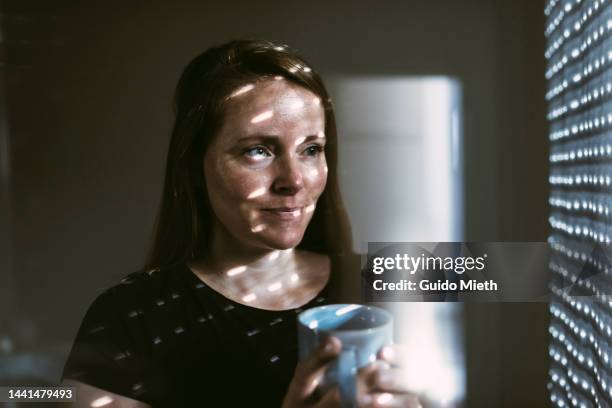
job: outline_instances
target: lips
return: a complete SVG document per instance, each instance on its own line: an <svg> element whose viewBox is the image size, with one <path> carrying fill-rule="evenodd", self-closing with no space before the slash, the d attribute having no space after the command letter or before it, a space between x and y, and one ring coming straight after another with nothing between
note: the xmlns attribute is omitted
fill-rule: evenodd
<svg viewBox="0 0 612 408"><path fill-rule="evenodd" d="M279 207L275 208L268 208L262 209L262 212L278 219L285 220L294 220L300 217L302 213L302 207Z"/></svg>
<svg viewBox="0 0 612 408"><path fill-rule="evenodd" d="M279 207L277 208L267 208L262 210L266 211L270 211L287 212L293 212L301 209L303 207Z"/></svg>

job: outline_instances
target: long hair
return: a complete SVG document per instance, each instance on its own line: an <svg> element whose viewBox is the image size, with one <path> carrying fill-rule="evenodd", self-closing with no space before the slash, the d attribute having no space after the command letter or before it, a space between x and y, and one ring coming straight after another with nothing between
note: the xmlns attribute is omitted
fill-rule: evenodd
<svg viewBox="0 0 612 408"><path fill-rule="evenodd" d="M154 232L152 248L146 263L147 268L165 267L194 260L202 256L207 249L214 217L205 185L202 162L207 149L212 139L220 129L223 122L223 101L237 88L254 81L280 76L312 92L320 98L325 114L325 131L327 142L325 152L328 169L327 184L298 248L326 254L333 258L351 249L351 234L347 216L342 204L337 176L337 134L334 113L328 93L319 75L307 62L290 50L287 46L259 40L239 40L208 49L190 62L185 69L178 83L174 100L175 120L167 157L164 186Z"/></svg>

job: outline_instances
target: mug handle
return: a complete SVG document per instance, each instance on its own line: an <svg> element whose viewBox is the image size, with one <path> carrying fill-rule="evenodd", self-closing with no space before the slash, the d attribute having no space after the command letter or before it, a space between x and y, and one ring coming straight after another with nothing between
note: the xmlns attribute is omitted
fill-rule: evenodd
<svg viewBox="0 0 612 408"><path fill-rule="evenodd" d="M337 359L338 384L341 396L343 408L353 408L357 407L357 365L356 350L353 348L343 348Z"/></svg>

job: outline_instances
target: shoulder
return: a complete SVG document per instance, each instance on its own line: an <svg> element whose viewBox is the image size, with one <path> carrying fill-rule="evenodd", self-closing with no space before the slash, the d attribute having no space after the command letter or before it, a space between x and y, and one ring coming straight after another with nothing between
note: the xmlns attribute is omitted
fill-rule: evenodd
<svg viewBox="0 0 612 408"><path fill-rule="evenodd" d="M186 283L181 278L179 268L155 268L138 271L128 274L118 282L102 291L93 301L89 307L86 316L90 320L100 320L96 318L107 318L112 316L126 318L132 318L142 314L144 310L149 309L156 304L180 297L184 291Z"/></svg>
<svg viewBox="0 0 612 408"><path fill-rule="evenodd" d="M154 349L162 335L165 345L178 325L184 328L184 313L187 303L188 281L180 268L145 270L129 274L114 285L102 291L91 303L82 321L64 368L63 378L76 380L121 395L138 400L146 401L151 400L156 392L155 388L147 384L157 384L160 374L154 358L159 349Z"/></svg>
<svg viewBox="0 0 612 408"><path fill-rule="evenodd" d="M162 295L166 292L170 292L183 289L185 282L182 278L182 269L178 266L175 267L157 268L146 269L128 274L115 284L106 289L103 293L107 296L122 298L132 298L141 296L148 297L156 295Z"/></svg>
<svg viewBox="0 0 612 408"><path fill-rule="evenodd" d="M76 396L75 401L70 406L73 408L87 408L105 405L109 403L103 401L110 400L115 408L150 408L150 405L142 401L137 400L121 395L72 379L65 379L61 385L64 386L74 387Z"/></svg>

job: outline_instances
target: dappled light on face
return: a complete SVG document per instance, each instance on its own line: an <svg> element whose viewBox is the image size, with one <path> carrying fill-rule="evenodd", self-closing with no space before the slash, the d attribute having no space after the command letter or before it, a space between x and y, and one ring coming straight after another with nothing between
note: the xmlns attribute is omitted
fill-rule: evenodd
<svg viewBox="0 0 612 408"><path fill-rule="evenodd" d="M280 282L275 282L268 286L268 288L267 288L269 292L274 292L280 290L282 287L282 283Z"/></svg>
<svg viewBox="0 0 612 408"><path fill-rule="evenodd" d="M253 124L262 122L271 118L275 115L273 110L267 110L253 117L250 122Z"/></svg>
<svg viewBox="0 0 612 408"><path fill-rule="evenodd" d="M295 110L302 109L304 106L304 102L301 100L297 99L297 100L292 101L291 106L290 104L291 109Z"/></svg>
<svg viewBox="0 0 612 408"><path fill-rule="evenodd" d="M241 298L243 301L248 303L254 301L257 297L254 293L250 293Z"/></svg>
<svg viewBox="0 0 612 408"><path fill-rule="evenodd" d="M313 100L313 104L318 105L321 103L321 99L318 97L314 97Z"/></svg>
<svg viewBox="0 0 612 408"><path fill-rule="evenodd" d="M227 277L228 275L229 277L238 275L242 273L246 270L246 266L242 265L228 270L226 273Z"/></svg>
<svg viewBox="0 0 612 408"><path fill-rule="evenodd" d="M257 225L252 228L251 229L252 232L260 232L267 228L267 225L265 224L260 224L258 225Z"/></svg>
<svg viewBox="0 0 612 408"><path fill-rule="evenodd" d="M307 214L313 212L315 208L315 204L311 204L304 208L304 212Z"/></svg>
<svg viewBox="0 0 612 408"><path fill-rule="evenodd" d="M318 176L319 174L319 173L318 169L311 169L310 172L310 177L314 177L313 178Z"/></svg>
<svg viewBox="0 0 612 408"><path fill-rule="evenodd" d="M104 396L93 400L90 405L90 406L95 408L98 407L103 407L108 405L112 403L114 399L109 396Z"/></svg>
<svg viewBox="0 0 612 408"><path fill-rule="evenodd" d="M293 282L293 283L298 281L299 279L299 277L297 273L293 273L295 274L292 274L290 278L291 282Z"/></svg>
<svg viewBox="0 0 612 408"><path fill-rule="evenodd" d="M299 146L301 144L305 141L306 137L301 137L297 139L294 144L295 146Z"/></svg>
<svg viewBox="0 0 612 408"><path fill-rule="evenodd" d="M259 214L257 210L250 208L250 204L249 202L245 202L240 205L243 210L248 212L248 217L250 222L253 223L257 222L260 218L261 215ZM248 194L255 194L255 192L259 189L256 189L252 191Z"/></svg>
<svg viewBox="0 0 612 408"><path fill-rule="evenodd" d="M317 137L320 138L324 138L325 136L325 135L324 131L320 130L322 131L317 132Z"/></svg>
<svg viewBox="0 0 612 408"><path fill-rule="evenodd" d="M282 76L278 75L273 78L276 80L282 80L285 78Z"/></svg>
<svg viewBox="0 0 612 408"><path fill-rule="evenodd" d="M254 89L255 85L253 84L248 84L239 88L231 94L230 95L227 99L231 99L240 95L242 95Z"/></svg>
<svg viewBox="0 0 612 408"><path fill-rule="evenodd" d="M328 171L328 168L326 164L324 167L324 171L327 175Z"/></svg>
<svg viewBox="0 0 612 408"><path fill-rule="evenodd" d="M265 194L266 188L264 187L260 187L262 188L259 188L250 193L247 197L247 199L251 199L254 198L261 196L264 194Z"/></svg>

